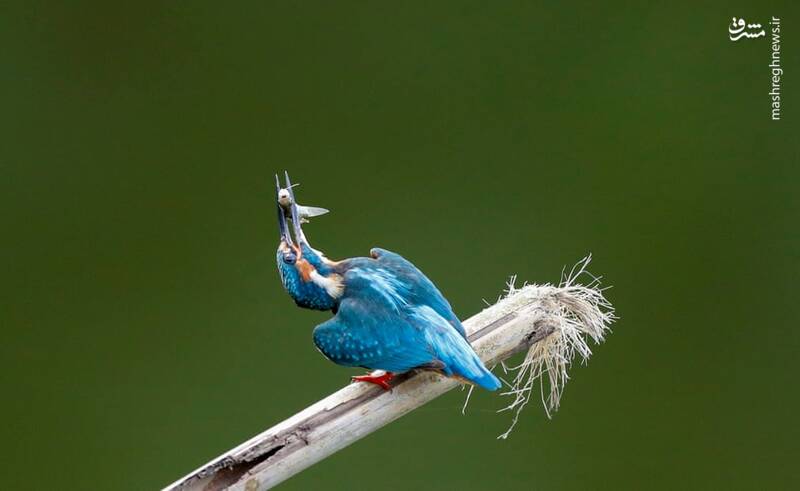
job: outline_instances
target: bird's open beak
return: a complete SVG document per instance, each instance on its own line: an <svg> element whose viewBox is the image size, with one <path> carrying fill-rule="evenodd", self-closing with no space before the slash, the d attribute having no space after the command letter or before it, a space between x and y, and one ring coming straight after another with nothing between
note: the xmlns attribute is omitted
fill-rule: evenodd
<svg viewBox="0 0 800 491"><path fill-rule="evenodd" d="M295 237L295 238L300 246L307 245L305 246L311 247L302 230L300 217L299 216L295 197L293 191L291 182L287 172L285 170L285 182L291 201L291 216Z"/></svg>
<svg viewBox="0 0 800 491"><path fill-rule="evenodd" d="M282 242L286 242L291 247L294 245L289 230L284 210L278 201L278 196L281 189L278 176L276 173L275 177L276 183L276 205L277 209L280 238ZM293 203L292 208L297 208Z"/></svg>

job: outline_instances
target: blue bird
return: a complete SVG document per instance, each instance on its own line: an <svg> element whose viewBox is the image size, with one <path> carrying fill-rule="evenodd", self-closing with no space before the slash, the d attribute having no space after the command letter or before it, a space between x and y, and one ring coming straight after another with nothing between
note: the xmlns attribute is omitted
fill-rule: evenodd
<svg viewBox="0 0 800 491"><path fill-rule="evenodd" d="M467 340L464 328L447 301L433 283L413 264L398 254L379 248L372 249L369 257L357 257L336 261L328 260L321 251L312 248L304 234L290 180L287 172L285 189L290 193L290 210L277 203L280 242L277 251L277 264L282 284L297 305L304 308L334 312L333 318L317 326L313 332L313 341L322 354L336 364L385 372L353 377L355 381L369 382L388 390L395 374L415 370L431 370L492 390L500 388L500 381L484 365ZM287 219L292 221L295 241L291 237ZM276 174L276 193L282 191Z"/></svg>

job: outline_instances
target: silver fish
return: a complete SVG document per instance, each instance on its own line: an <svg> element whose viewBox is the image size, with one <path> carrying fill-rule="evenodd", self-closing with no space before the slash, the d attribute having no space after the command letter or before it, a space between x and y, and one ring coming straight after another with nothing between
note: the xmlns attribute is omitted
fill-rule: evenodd
<svg viewBox="0 0 800 491"><path fill-rule="evenodd" d="M321 207L305 206L298 204L297 205L298 214L301 223L309 223L308 218L315 217L329 213L329 210ZM291 214L292 197L287 188L281 188L278 193L278 202L284 210L285 216L289 219L291 219Z"/></svg>

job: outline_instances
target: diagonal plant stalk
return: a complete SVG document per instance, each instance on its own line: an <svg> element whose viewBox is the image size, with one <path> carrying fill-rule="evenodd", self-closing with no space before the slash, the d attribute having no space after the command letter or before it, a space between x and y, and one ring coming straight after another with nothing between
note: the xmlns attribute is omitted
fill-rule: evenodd
<svg viewBox="0 0 800 491"><path fill-rule="evenodd" d="M457 381L429 371L400 374L393 381L393 389L389 393L373 385L356 383L347 386L213 460L167 487L163 491L217 491L226 490L259 491L269 489L317 462L459 385ZM576 352L585 361L591 354L586 338L601 342L615 318L613 308L603 295L599 280L585 271L591 258L587 257L562 278L560 285L527 285L517 289L509 282L507 294L496 303L463 322L469 339L481 359L489 366L497 365L517 353L526 352L524 361L514 369L516 374L507 393L515 400L504 409L515 412L510 428L498 438L506 438L517 423L521 411L530 400L536 380L540 381L542 399L548 414L557 408L567 378L567 370ZM577 281L582 274L591 277L589 285L579 285ZM545 396L545 373L549 388Z"/></svg>

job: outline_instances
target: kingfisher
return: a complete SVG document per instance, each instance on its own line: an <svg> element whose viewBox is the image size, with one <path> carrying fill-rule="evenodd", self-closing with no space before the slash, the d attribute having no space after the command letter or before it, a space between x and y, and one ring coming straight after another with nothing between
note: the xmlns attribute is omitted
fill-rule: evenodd
<svg viewBox="0 0 800 491"><path fill-rule="evenodd" d="M386 390L391 390L390 381L398 374L414 370L431 370L492 391L502 386L497 377L488 370L467 340L465 329L440 291L416 266L397 253L378 248L371 249L369 257L356 257L335 261L326 258L325 254L311 246L303 231L297 204L288 174L285 172L285 187L281 187L276 174L276 202L280 239L277 251L277 266L283 286L298 307L332 312L333 317L313 329L313 342L324 356L338 365L363 368L372 371L366 375L352 377L353 381L372 383ZM291 218L294 240L289 229L287 214ZM290 209L286 210L280 201L289 203Z"/></svg>

